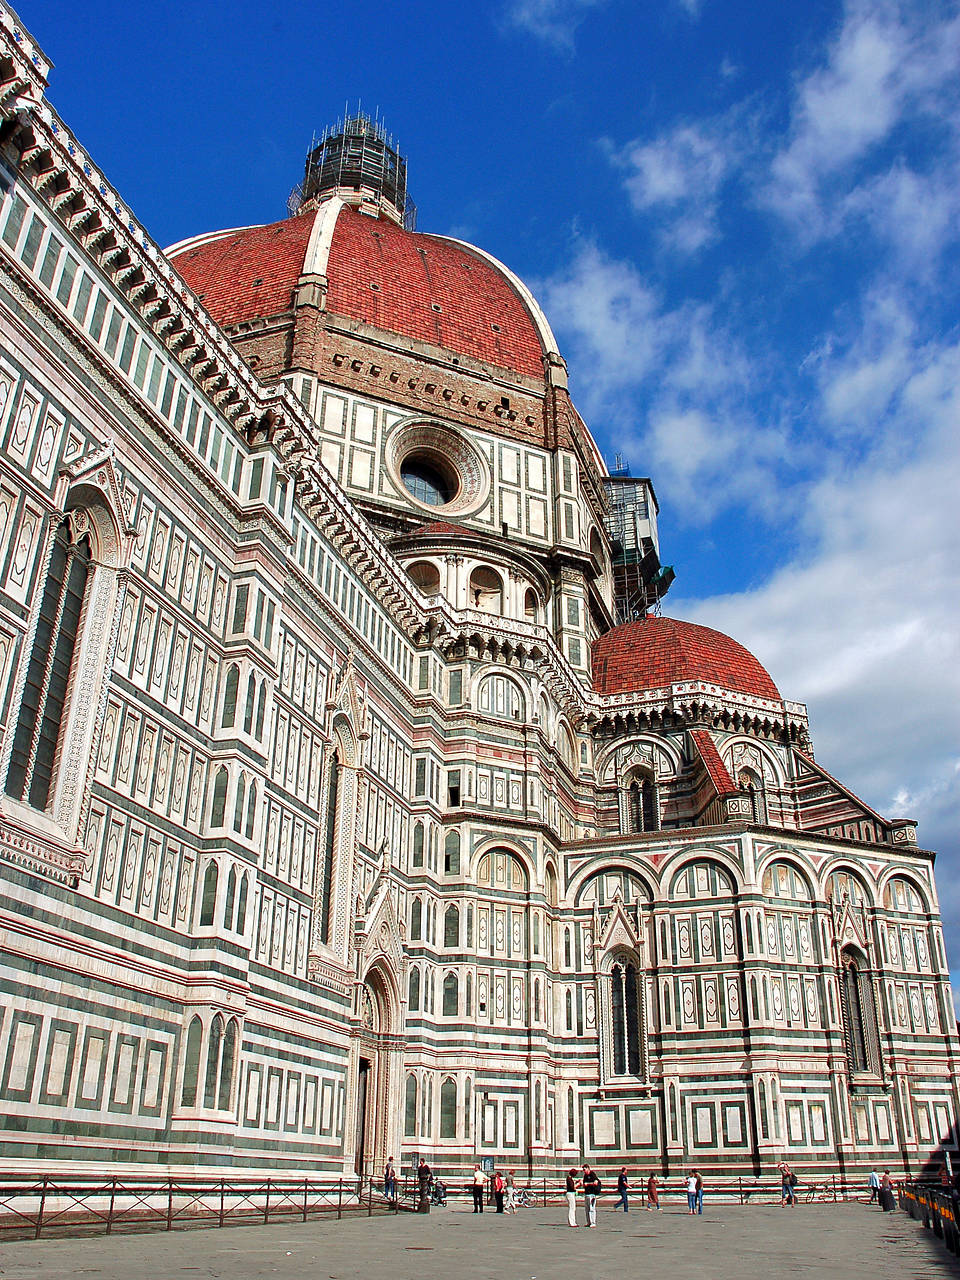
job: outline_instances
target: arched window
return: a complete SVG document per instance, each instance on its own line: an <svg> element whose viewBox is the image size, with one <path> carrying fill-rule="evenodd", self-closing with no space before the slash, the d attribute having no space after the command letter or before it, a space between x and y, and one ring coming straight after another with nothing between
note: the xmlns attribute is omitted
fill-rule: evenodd
<svg viewBox="0 0 960 1280"><path fill-rule="evenodd" d="M267 683L264 679L260 685L257 703L256 720L256 739L261 740L263 735L265 716L267 689Z"/></svg>
<svg viewBox="0 0 960 1280"><path fill-rule="evenodd" d="M234 1018L227 1023L223 1044L221 1059L220 1076L217 1104L219 1110L230 1110L232 1106L233 1085L239 1026L238 1021Z"/></svg>
<svg viewBox="0 0 960 1280"><path fill-rule="evenodd" d="M225 766L221 766L218 770L215 777L211 813L211 827L220 827L224 824L228 773Z"/></svg>
<svg viewBox="0 0 960 1280"><path fill-rule="evenodd" d="M415 967L410 971L408 994L408 1010L411 1012L418 1012L420 1007L420 976L419 969Z"/></svg>
<svg viewBox="0 0 960 1280"><path fill-rule="evenodd" d="M469 606L479 610L498 615L502 613L503 599L503 584L498 574L489 567L481 566L474 569L469 579Z"/></svg>
<svg viewBox="0 0 960 1280"><path fill-rule="evenodd" d="M487 677L482 681L478 689L477 706L480 711L501 719L513 720L521 718L523 707L521 695L517 686L510 678L495 674Z"/></svg>
<svg viewBox="0 0 960 1280"><path fill-rule="evenodd" d="M200 926L208 926L214 923L218 883L218 865L215 860L210 860L205 871L201 901Z"/></svg>
<svg viewBox="0 0 960 1280"><path fill-rule="evenodd" d="M572 967L572 937L570 927L565 927L564 932L564 963L567 968Z"/></svg>
<svg viewBox="0 0 960 1280"><path fill-rule="evenodd" d="M639 833L659 830L659 810L656 784L649 775L642 773L636 775L629 785L627 798L629 825L630 832Z"/></svg>
<svg viewBox="0 0 960 1280"><path fill-rule="evenodd" d="M762 780L755 771L749 768L743 768L738 775L738 788L749 796L751 805L751 814L753 821L759 824L767 823L767 815L766 798Z"/></svg>
<svg viewBox="0 0 960 1280"><path fill-rule="evenodd" d="M239 686L239 665L231 664L227 671L225 680L223 708L221 722L221 727L226 728L233 727L235 723Z"/></svg>
<svg viewBox="0 0 960 1280"><path fill-rule="evenodd" d="M203 1029L200 1017L195 1015L190 1023L187 1035L183 1061L183 1070L181 1094L181 1105L191 1107L196 1106L200 1057Z"/></svg>
<svg viewBox="0 0 960 1280"><path fill-rule="evenodd" d="M460 836L458 831L450 831L445 838L444 847L444 870L446 874L458 875L460 871Z"/></svg>
<svg viewBox="0 0 960 1280"><path fill-rule="evenodd" d="M440 1092L440 1138L456 1138L457 1098L457 1086L455 1080L448 1077L442 1082Z"/></svg>
<svg viewBox="0 0 960 1280"><path fill-rule="evenodd" d="M335 749L330 756L327 795L325 836L322 875L321 926L321 940L328 943L330 932L331 898L334 855L336 840L340 763L337 752Z"/></svg>
<svg viewBox="0 0 960 1280"><path fill-rule="evenodd" d="M465 988L465 1014L468 1019L472 1016L472 999L473 987L472 974L468 973L466 977Z"/></svg>
<svg viewBox="0 0 960 1280"><path fill-rule="evenodd" d="M416 1077L411 1074L407 1076L405 1088L404 1125L405 1136L410 1137L416 1136L416 1131L418 1091Z"/></svg>
<svg viewBox="0 0 960 1280"><path fill-rule="evenodd" d="M567 1092L567 1135L568 1143L572 1145L576 1142L575 1097L574 1090L571 1086Z"/></svg>
<svg viewBox="0 0 960 1280"><path fill-rule="evenodd" d="M255 780L251 782L247 801L246 820L244 833L247 839L253 838L255 824L257 801L257 785Z"/></svg>
<svg viewBox="0 0 960 1280"><path fill-rule="evenodd" d="M879 1043L876 1008L870 975L862 967L862 960L852 948L846 948L841 954L842 976L841 995L845 1037L850 1074L867 1073L880 1074Z"/></svg>
<svg viewBox="0 0 960 1280"><path fill-rule="evenodd" d="M254 674L251 672L248 677L245 708L244 715L244 732L248 734L252 733L254 720L256 689L256 682Z"/></svg>
<svg viewBox="0 0 960 1280"><path fill-rule="evenodd" d="M460 934L460 912L456 905L451 904L446 910L444 917L444 946L454 948L459 946Z"/></svg>
<svg viewBox="0 0 960 1280"><path fill-rule="evenodd" d="M573 996L571 991L567 990L565 996L565 1015L566 1031L573 1031Z"/></svg>
<svg viewBox="0 0 960 1280"><path fill-rule="evenodd" d="M411 919L410 934L411 940L420 940L422 929L422 905L420 900L415 898L411 905Z"/></svg>
<svg viewBox="0 0 960 1280"><path fill-rule="evenodd" d="M458 1013L459 997L459 985L457 975L451 972L446 975L443 982L442 995L442 1013L444 1017L456 1017Z"/></svg>
<svg viewBox="0 0 960 1280"><path fill-rule="evenodd" d="M248 873L245 872L241 880L237 904L236 920L235 931L241 934L245 932L248 889Z"/></svg>
<svg viewBox="0 0 960 1280"><path fill-rule="evenodd" d="M533 1019L535 1023L539 1023L541 1019L541 987L539 978L534 981Z"/></svg>
<svg viewBox="0 0 960 1280"><path fill-rule="evenodd" d="M64 713L91 567L91 546L88 534L72 542L70 518L62 521L56 532L16 726L5 788L8 795L42 811L47 809L62 730L65 725Z"/></svg>
<svg viewBox="0 0 960 1280"><path fill-rule="evenodd" d="M427 561L418 561L407 568L408 575L419 589L426 595L435 594L440 591L440 572L437 566Z"/></svg>
<svg viewBox="0 0 960 1280"><path fill-rule="evenodd" d="M527 589L524 595L524 620L530 623L535 623L539 621L539 603L536 593L531 589Z"/></svg>
<svg viewBox="0 0 960 1280"><path fill-rule="evenodd" d="M238 779L236 793L233 825L235 832L240 833L242 829L245 793L246 789L246 781L245 774L241 772Z"/></svg>
<svg viewBox="0 0 960 1280"><path fill-rule="evenodd" d="M224 910L224 924L227 929L232 929L233 919L233 912L235 901L237 885L237 871L235 866L231 866L228 879Z"/></svg>
<svg viewBox="0 0 960 1280"><path fill-rule="evenodd" d="M424 863L424 827L422 822L416 821L413 826L412 849L412 867L422 867Z"/></svg>
<svg viewBox="0 0 960 1280"><path fill-rule="evenodd" d="M640 1076L642 1071L640 991L637 966L631 958L623 958L614 963L610 972L610 1011L612 1071L614 1075Z"/></svg>
<svg viewBox="0 0 960 1280"><path fill-rule="evenodd" d="M216 1104L221 1052L224 1030L223 1017L218 1013L214 1018L211 1026L207 1052L204 1092L204 1106L208 1108L214 1108Z"/></svg>

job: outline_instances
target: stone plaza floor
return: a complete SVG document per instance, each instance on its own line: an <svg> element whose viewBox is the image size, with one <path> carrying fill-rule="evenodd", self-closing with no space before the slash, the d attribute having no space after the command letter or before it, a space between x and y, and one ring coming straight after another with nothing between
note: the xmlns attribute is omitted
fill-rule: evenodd
<svg viewBox="0 0 960 1280"><path fill-rule="evenodd" d="M677 1205L658 1215L634 1210L627 1215L602 1205L597 1230L567 1228L562 1207L521 1210L516 1216L476 1215L459 1203L421 1217L415 1214L178 1232L12 1242L0 1245L0 1280L62 1280L96 1276L97 1280L170 1280L220 1277L230 1280L536 1280L764 1280L810 1276L832 1280L954 1280L960 1268L935 1238L901 1212L885 1214L864 1204L802 1205L793 1210L769 1206L707 1205L702 1216L691 1218Z"/></svg>

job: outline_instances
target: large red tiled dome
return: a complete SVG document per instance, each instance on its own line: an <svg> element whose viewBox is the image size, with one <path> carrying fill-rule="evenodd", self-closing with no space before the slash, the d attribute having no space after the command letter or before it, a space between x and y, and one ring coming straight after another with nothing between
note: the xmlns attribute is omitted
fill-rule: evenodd
<svg viewBox="0 0 960 1280"><path fill-rule="evenodd" d="M629 693L680 683L697 681L717 685L729 690L771 700L780 700L780 693L766 670L752 654L735 640L713 629L674 619L649 616L616 627L598 638L593 647L593 684L599 694Z"/></svg>
<svg viewBox="0 0 960 1280"><path fill-rule="evenodd" d="M543 379L544 339L550 330L528 291L499 263L471 246L437 236L412 232L385 218L373 218L337 201L278 223L194 238L169 249L170 259L216 321L224 326L280 314L291 307L297 282L317 244L324 246L323 272L328 280L326 307L329 312L534 378ZM324 219L323 229L311 240L317 219Z"/></svg>

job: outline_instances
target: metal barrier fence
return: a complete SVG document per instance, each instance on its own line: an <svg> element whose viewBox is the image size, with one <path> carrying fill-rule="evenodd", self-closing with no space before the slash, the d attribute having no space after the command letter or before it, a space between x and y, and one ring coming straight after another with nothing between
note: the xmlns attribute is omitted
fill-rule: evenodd
<svg viewBox="0 0 960 1280"><path fill-rule="evenodd" d="M323 1216L341 1218L346 1214L370 1216L416 1209L416 1194L408 1183L399 1183L395 1199L387 1200L381 1186L366 1177L325 1181L305 1179L113 1178L103 1179L45 1176L34 1179L0 1178L0 1238L35 1238L52 1233L78 1235L133 1231L167 1230L307 1220Z"/></svg>
<svg viewBox="0 0 960 1280"><path fill-rule="evenodd" d="M920 1221L938 1237L942 1239L946 1247L955 1255L960 1255L960 1229L957 1224L960 1217L960 1206L957 1193L946 1187L906 1181L899 1189L899 1205L915 1220Z"/></svg>

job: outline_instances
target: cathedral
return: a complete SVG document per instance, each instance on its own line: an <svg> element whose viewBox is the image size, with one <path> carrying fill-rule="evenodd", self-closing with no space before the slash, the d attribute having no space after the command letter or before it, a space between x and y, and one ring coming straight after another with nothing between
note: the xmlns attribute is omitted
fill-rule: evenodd
<svg viewBox="0 0 960 1280"><path fill-rule="evenodd" d="M417 230L404 161L379 123L357 114L315 141L282 221L201 234L162 250L48 99L49 62L12 11L0 0L0 1144L6 1169L337 1176L426 1160L453 1179L484 1158L540 1180L576 1162L674 1174L694 1164L716 1183L769 1174L777 1162L858 1179L873 1164L916 1173L956 1149L960 1055L932 863L909 820L883 818L816 759L804 707L734 638L662 614L674 570L661 561L654 483L608 466L572 401L565 362L545 314L521 279L479 247Z"/></svg>

